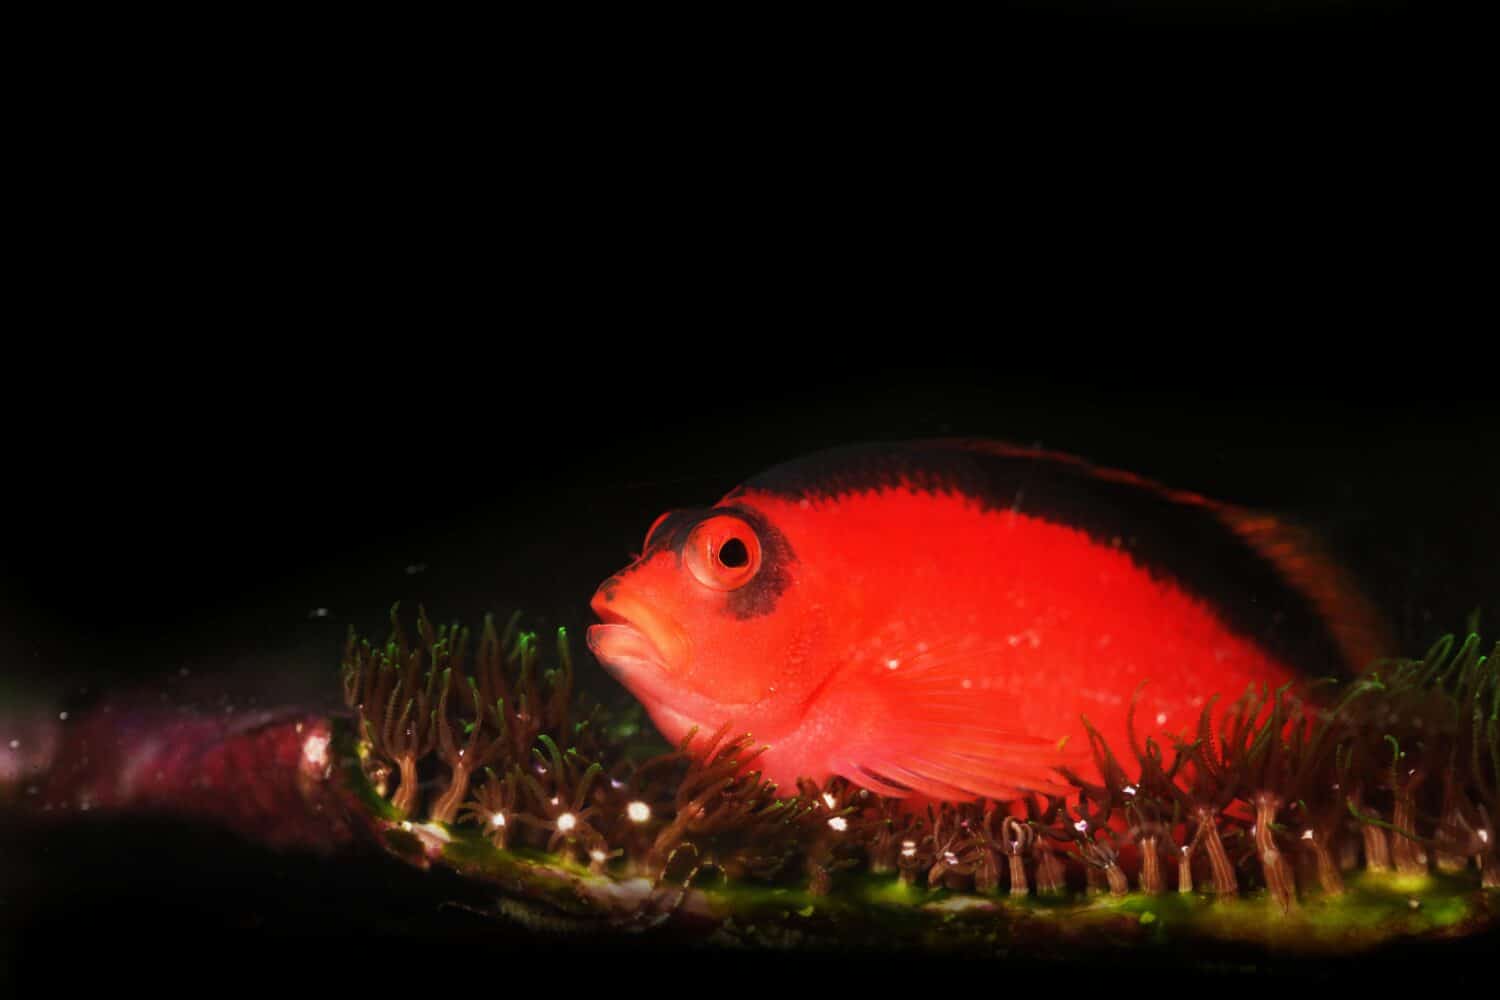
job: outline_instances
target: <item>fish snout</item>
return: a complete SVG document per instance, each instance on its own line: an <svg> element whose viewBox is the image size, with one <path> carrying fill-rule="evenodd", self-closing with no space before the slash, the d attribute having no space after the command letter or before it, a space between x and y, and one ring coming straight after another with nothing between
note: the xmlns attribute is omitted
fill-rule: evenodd
<svg viewBox="0 0 1500 1000"><path fill-rule="evenodd" d="M591 602L591 608L603 623L588 628L587 642L591 651L612 672L620 676L639 673L642 667L654 667L667 675L682 674L691 661L691 646L683 629L650 601L634 593L616 575L600 585Z"/></svg>

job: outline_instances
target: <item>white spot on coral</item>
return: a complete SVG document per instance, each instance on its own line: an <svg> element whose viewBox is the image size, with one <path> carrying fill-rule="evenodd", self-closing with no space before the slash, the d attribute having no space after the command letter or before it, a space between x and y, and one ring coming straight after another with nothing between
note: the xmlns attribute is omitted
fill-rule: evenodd
<svg viewBox="0 0 1500 1000"><path fill-rule="evenodd" d="M905 840L902 845L902 855L906 857L913 857L916 852L916 843L911 840Z"/></svg>
<svg viewBox="0 0 1500 1000"><path fill-rule="evenodd" d="M1313 830L1310 829L1306 829L1301 836L1301 840L1314 840L1314 835Z"/></svg>
<svg viewBox="0 0 1500 1000"><path fill-rule="evenodd" d="M502 828L506 826L506 818L503 812L495 812L490 818L490 825L497 828Z"/></svg>
<svg viewBox="0 0 1500 1000"><path fill-rule="evenodd" d="M558 830L565 833L570 832L576 828L577 820L573 813L568 812L559 816L556 822Z"/></svg>
<svg viewBox="0 0 1500 1000"><path fill-rule="evenodd" d="M828 823L829 827L839 832L843 832L847 830L848 825L847 821L844 817L836 816L829 818Z"/></svg>
<svg viewBox="0 0 1500 1000"><path fill-rule="evenodd" d="M642 801L637 800L630 803L627 807L627 814L630 820L637 823L642 823L648 820L652 814L649 805Z"/></svg>
<svg viewBox="0 0 1500 1000"><path fill-rule="evenodd" d="M1088 822L1082 819L1073 824L1074 828L1079 832L1086 832L1088 828Z"/></svg>
<svg viewBox="0 0 1500 1000"><path fill-rule="evenodd" d="M603 863L608 857L604 851L596 848L590 851L590 856L592 860L598 863Z"/></svg>
<svg viewBox="0 0 1500 1000"><path fill-rule="evenodd" d="M314 733L305 740L302 749L304 759L307 763L320 768L326 766L328 762L328 754L329 736L325 733Z"/></svg>

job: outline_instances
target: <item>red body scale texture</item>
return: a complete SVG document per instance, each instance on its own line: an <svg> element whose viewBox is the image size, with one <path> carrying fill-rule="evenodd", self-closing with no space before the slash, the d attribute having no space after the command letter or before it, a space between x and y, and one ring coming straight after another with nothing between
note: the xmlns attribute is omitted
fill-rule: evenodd
<svg viewBox="0 0 1500 1000"><path fill-rule="evenodd" d="M719 505L747 506L761 513L784 534L797 558L786 568L792 579L768 615L739 619L727 613L720 594L694 595L673 582L684 574L673 553L662 553L622 576L637 598L673 620L692 641L693 661L673 677L697 698L726 705L722 718L688 718L662 709L661 699L641 695L661 728L674 740L693 722L710 730L725 722L771 747L757 764L784 787L801 775L822 779L836 772L869 785L857 766L889 770L974 726L1055 743L1066 736L1070 767L1098 780L1080 717L1086 715L1118 753L1129 753L1125 719L1133 691L1144 681L1136 717L1138 739L1152 734L1170 751L1169 732L1192 738L1203 705L1216 693L1230 701L1252 683L1276 688L1299 675L1250 639L1230 631L1207 603L1133 562L1126 543L1100 544L1080 530L1007 510L985 510L967 496L883 488L827 500L792 500L747 489ZM969 743L970 790L1013 783L1016 761ZM950 794L932 785L934 797L974 797ZM1301 574L1317 575L1315 560Z"/></svg>

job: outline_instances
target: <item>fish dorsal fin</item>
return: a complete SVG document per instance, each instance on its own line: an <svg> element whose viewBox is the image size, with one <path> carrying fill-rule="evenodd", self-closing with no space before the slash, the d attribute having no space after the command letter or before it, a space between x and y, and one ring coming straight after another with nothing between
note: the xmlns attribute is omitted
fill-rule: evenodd
<svg viewBox="0 0 1500 1000"><path fill-rule="evenodd" d="M1000 648L955 649L942 646L914 651L893 651L889 662L898 663L894 669L879 665L861 668L875 671L879 722L845 745L831 762L836 773L881 794L901 797L914 793L939 799L1014 798L1028 792L1062 795L1074 790L1059 773L1060 767L1079 769L1088 759L1087 747L1069 747L1062 733L1031 732L1016 716L1014 696L1003 690L979 688L972 680L984 675L986 662L1000 654Z"/></svg>

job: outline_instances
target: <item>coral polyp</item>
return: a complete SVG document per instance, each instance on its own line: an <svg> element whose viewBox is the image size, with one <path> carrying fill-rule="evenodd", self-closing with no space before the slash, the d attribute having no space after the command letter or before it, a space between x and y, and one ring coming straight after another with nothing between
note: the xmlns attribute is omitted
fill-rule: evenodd
<svg viewBox="0 0 1500 1000"><path fill-rule="evenodd" d="M748 735L691 732L676 746L649 753L638 724L619 725L603 707L575 695L566 635L559 630L555 668L544 668L535 635L486 621L469 671L470 633L456 626L434 629L422 612L410 645L393 611L391 639L378 647L350 636L344 663L345 692L356 717L337 745L367 801L388 771L398 777L367 821L386 828L420 814L447 834L398 855L525 889L533 904L633 920L716 919L755 912L767 893L806 902L802 913L876 913L888 905L989 913L1003 925L1068 911L1082 927L1106 913L1134 914L1135 924L1172 921L1182 933L1274 939L1315 950L1348 911L1368 943L1413 932L1440 933L1489 921L1500 874L1495 848L1500 766L1500 647L1484 656L1478 635L1440 641L1422 659L1384 663L1342 688L1324 687L1316 698L1253 687L1227 703L1215 698L1170 748L1135 736L1132 702L1129 746L1113 747L1087 726L1099 783L1064 770L1072 794L924 804L884 797L839 778L779 789L754 767L761 748ZM1245 907L1275 916L1247 921Z"/></svg>

